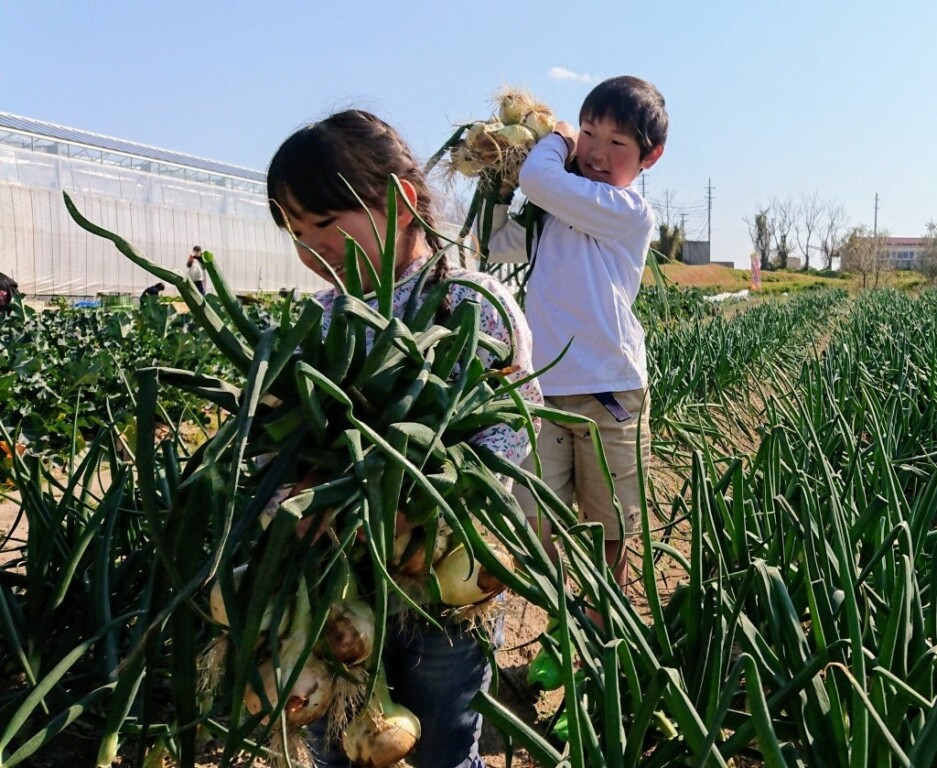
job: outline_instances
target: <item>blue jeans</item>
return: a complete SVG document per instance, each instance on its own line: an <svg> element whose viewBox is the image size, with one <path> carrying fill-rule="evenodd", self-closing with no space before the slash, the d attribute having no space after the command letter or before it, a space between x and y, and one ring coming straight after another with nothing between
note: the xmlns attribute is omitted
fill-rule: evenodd
<svg viewBox="0 0 937 768"><path fill-rule="evenodd" d="M384 668L394 701L407 707L420 719L421 735L414 750L406 759L414 768L485 768L479 753L479 741L482 725L482 716L470 708L470 701L479 690L488 691L493 672L476 637L456 627L444 625L445 633L420 623L406 627L404 634L390 629L384 653ZM307 726L307 737L317 768L347 768L351 765L338 743L329 743L325 737L325 721L321 719ZM493 639L499 645L503 620L499 618Z"/></svg>

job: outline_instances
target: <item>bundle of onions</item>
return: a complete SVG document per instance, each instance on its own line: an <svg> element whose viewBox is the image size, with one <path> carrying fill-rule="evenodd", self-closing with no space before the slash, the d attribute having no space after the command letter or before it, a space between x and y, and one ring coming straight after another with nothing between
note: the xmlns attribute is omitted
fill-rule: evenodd
<svg viewBox="0 0 937 768"><path fill-rule="evenodd" d="M531 147L542 138L552 132L556 119L551 109L524 90L508 87L497 95L497 114L485 121L476 121L466 125L461 139L449 147L449 171L473 178L479 177L493 189L516 187L518 172Z"/></svg>

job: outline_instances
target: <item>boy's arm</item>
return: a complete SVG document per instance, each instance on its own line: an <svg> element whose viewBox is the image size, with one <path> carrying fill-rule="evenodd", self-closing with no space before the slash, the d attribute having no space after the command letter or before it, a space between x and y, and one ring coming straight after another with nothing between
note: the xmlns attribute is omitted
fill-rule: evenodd
<svg viewBox="0 0 937 768"><path fill-rule="evenodd" d="M632 187L620 188L587 179L566 170L572 138L555 133L544 138L533 147L520 172L521 191L533 202L561 221L600 240L618 240L640 230L646 230L652 223L649 206Z"/></svg>

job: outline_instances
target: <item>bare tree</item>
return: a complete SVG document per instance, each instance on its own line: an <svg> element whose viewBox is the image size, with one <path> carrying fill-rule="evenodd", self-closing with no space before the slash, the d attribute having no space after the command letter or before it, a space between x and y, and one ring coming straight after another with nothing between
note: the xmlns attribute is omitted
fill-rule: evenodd
<svg viewBox="0 0 937 768"><path fill-rule="evenodd" d="M748 226L750 238L760 262L761 270L768 270L770 266L770 261L772 234L771 233L768 209L759 209L752 220L746 217L744 220Z"/></svg>
<svg viewBox="0 0 937 768"><path fill-rule="evenodd" d="M817 232L819 240L819 248L824 261L825 270L831 270L834 257L838 255L838 251L845 241L847 217L845 210L841 203L828 199L822 206Z"/></svg>
<svg viewBox="0 0 937 768"><path fill-rule="evenodd" d="M676 195L672 190L665 190L662 196L652 201L652 206L655 210L658 226L658 240L651 244L668 259L669 263L675 261L681 253L684 240L684 234L676 221L679 211Z"/></svg>
<svg viewBox="0 0 937 768"><path fill-rule="evenodd" d="M810 269L810 260L811 240L817 232L820 225L823 209L818 192L809 193L802 193L798 202L797 217L795 224L795 234L798 246L803 254L803 271Z"/></svg>
<svg viewBox="0 0 937 768"><path fill-rule="evenodd" d="M770 204L770 227L774 243L774 247L778 268L787 268L788 259L792 251L791 232L794 227L796 215L796 207L791 198L782 199L774 198Z"/></svg>
<svg viewBox="0 0 937 768"><path fill-rule="evenodd" d="M851 230L845 239L839 251L842 261L842 270L861 276L862 288L873 287L878 287L882 274L889 269L886 257L886 241L888 236L886 232L880 231L873 236L868 227L862 225Z"/></svg>
<svg viewBox="0 0 937 768"><path fill-rule="evenodd" d="M679 215L679 207L677 203L677 195L671 190L664 190L663 194L650 202L655 211L658 224L666 225L669 229L675 222Z"/></svg>

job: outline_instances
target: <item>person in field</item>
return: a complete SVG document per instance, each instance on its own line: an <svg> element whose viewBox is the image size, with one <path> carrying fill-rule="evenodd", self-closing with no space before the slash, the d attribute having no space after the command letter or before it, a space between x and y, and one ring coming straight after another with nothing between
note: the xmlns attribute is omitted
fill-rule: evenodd
<svg viewBox="0 0 937 768"><path fill-rule="evenodd" d="M146 288L142 293L140 297L140 305L143 306L148 300L157 300L166 287L164 283L159 282Z"/></svg>
<svg viewBox="0 0 937 768"><path fill-rule="evenodd" d="M578 130L564 122L533 147L520 172L520 188L527 199L545 212L531 261L524 309L534 337L534 363L538 371L556 359L571 341L571 346L558 364L539 377L546 404L589 417L597 423L624 516L619 519L587 430L544 421L537 443L544 481L568 504L575 498L581 519L603 523L606 557L618 583L626 591L629 567L621 539L637 533L641 503L637 459L640 452L645 468L649 460L649 398L644 331L631 308L638 293L655 222L652 209L632 185L641 172L655 165L664 150L669 121L664 99L655 86L636 77L620 76L601 82L587 96L580 110ZM508 219L502 209L499 228L489 242L493 261L526 261L524 233L520 225ZM532 525L539 525L545 549L556 558L550 523L539 517L536 501L527 490L519 487L514 491ZM523 465L533 472L532 456Z"/></svg>
<svg viewBox="0 0 937 768"><path fill-rule="evenodd" d="M348 109L298 130L279 147L268 168L267 185L274 222L292 233L301 263L333 285L344 278L346 232L360 244L366 258L379 269L380 253L368 215L372 216L380 233L385 231L388 178L395 173L410 204L430 226L433 221L433 201L421 168L403 139L391 126L369 112ZM457 625L449 625L443 634L417 620L405 629L390 627L384 664L394 700L412 710L422 722L422 736L406 761L417 768L454 768L458 766L484 766L478 748L482 717L470 708L471 697L490 684L491 670L476 635ZM426 231L400 200L397 215L395 315L401 316L415 286L418 271L443 244ZM531 374L531 336L520 308L502 285L490 275L470 273L447 262L445 255L435 266L430 285L456 274L486 287L505 305L516 335L513 378ZM481 305L481 331L509 343L511 332L487 298L471 287L457 285L450 291L448 312L466 299ZM504 424L489 427L474 439L518 464L530 450L527 435ZM320 720L309 727L309 741L317 767L349 766L339 744L327 742ZM328 288L314 296L325 308L322 333L327 332L336 291ZM543 402L535 379L520 389L526 401ZM360 269L366 291L370 288L368 270ZM484 365L491 362L486 351L478 350ZM406 520L398 515L398 532Z"/></svg>
<svg viewBox="0 0 937 768"><path fill-rule="evenodd" d="M202 248L199 245L193 246L192 252L187 259L187 275L193 282L201 294L205 295L206 292L204 284L204 273L202 265Z"/></svg>
<svg viewBox="0 0 937 768"><path fill-rule="evenodd" d="M18 282L0 271L0 313L5 313L11 310L15 298L19 293Z"/></svg>

